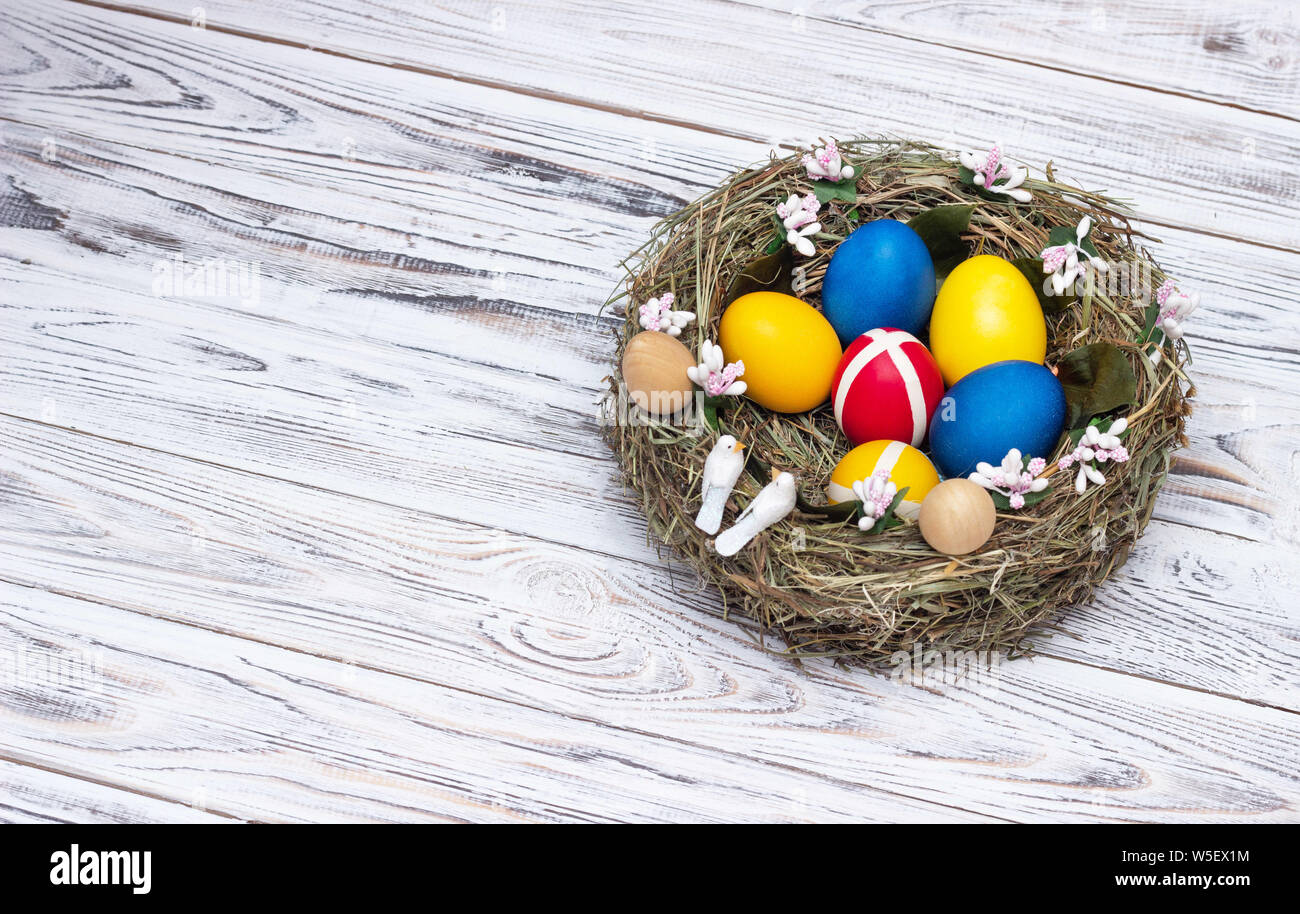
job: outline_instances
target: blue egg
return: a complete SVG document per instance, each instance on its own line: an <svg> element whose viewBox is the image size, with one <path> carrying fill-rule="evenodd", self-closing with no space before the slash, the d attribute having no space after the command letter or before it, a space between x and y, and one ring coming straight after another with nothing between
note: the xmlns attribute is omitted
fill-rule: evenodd
<svg viewBox="0 0 1300 914"><path fill-rule="evenodd" d="M997 466L1011 449L1019 449L1022 455L1049 458L1060 437L1066 417L1066 400L1061 384L1048 368L1030 361L1008 360L986 365L965 376L950 388L933 416L929 430L930 447L934 461L946 478L968 476L980 461Z"/></svg>
<svg viewBox="0 0 1300 914"><path fill-rule="evenodd" d="M823 280L822 297L823 313L836 331L843 346L847 347L862 334L881 327L899 328L919 337L923 336L936 296L936 280L932 258L923 240L915 231L903 223L890 219L881 219L860 226L843 241L832 256Z"/></svg>

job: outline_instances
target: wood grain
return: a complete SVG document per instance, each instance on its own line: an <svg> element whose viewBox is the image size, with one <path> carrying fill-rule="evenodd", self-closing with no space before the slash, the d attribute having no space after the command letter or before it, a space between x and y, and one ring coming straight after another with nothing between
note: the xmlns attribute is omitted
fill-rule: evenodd
<svg viewBox="0 0 1300 914"><path fill-rule="evenodd" d="M889 35L1097 78L1259 111L1295 120L1300 116L1300 31L1293 6L1255 0L1227 5L1207 0L1105 0L1084 3L1047 0L1029 5L1011 0L995 0L972 4L938 4L908 0L866 3L861 0L835 0L814 7L795 7L781 0L742 0L791 15L826 19Z"/></svg>
<svg viewBox="0 0 1300 914"><path fill-rule="evenodd" d="M1025 161L1067 163L1062 170L1091 187L1123 189L1151 219L1295 249L1300 239L1292 213L1300 192L1294 169L1295 121L1175 95L1155 96L1147 89L937 44L922 43L819 18L718 0L696 0L686 16L671 4L651 7L625 0L576 0L560 6L541 0L498 6L425 6L416 11L380 3L361 3L323 15L313 2L285 2L270 22L253 7L229 0L207 5L202 41L214 48L229 48L232 35L269 38L268 57L306 47L331 56L387 64L413 74L448 77L544 99L552 99L754 142L756 159L770 144L807 144L817 133L844 136L865 132L930 139L945 145L984 148L998 138ZM816 61L817 91L792 92L791 62ZM189 22L163 3L118 4L172 21ZM156 23L130 25L133 31L180 35ZM57 32L57 26L42 20L40 32Z"/></svg>
<svg viewBox="0 0 1300 914"><path fill-rule="evenodd" d="M360 520L355 500L228 471L93 438L8 419L1 424L14 456L3 491L14 527L4 529L2 579L128 610L151 621L288 648L411 683L493 698L566 720L597 719L603 726L769 764L925 800L948 783L965 810L1020 819L1074 818L1083 800L1088 816L1171 820L1208 815L1285 818L1294 814L1296 775L1282 759L1300 727L1300 715L1189 689L1148 682L1135 694L1133 678L1054 659L1001 665L997 677L916 685L814 665L802 673L759 651L737 629L690 608L690 591L617 562L593 563L593 555L394 508L370 505ZM1225 668L1255 660L1249 672L1271 697L1294 667L1294 657L1266 659L1244 645L1237 660L1219 654ZM1016 783L1016 801L1001 793L1004 779ZM1070 726L1068 713L1083 714L1082 730ZM227 811L245 816L256 812L238 804Z"/></svg>
<svg viewBox="0 0 1300 914"><path fill-rule="evenodd" d="M1297 618L1293 603L1300 438L1290 392L1300 341L1295 315L1293 71L1251 79L1265 40L1253 7L1236 21L1251 43L1225 65L1134 66L1100 53L1097 79L998 56L999 25L962 7L949 28L988 31L990 44L911 34L935 21L910 3L875 9L889 23L862 22L856 6L821 9L786 46L831 48L840 95L798 100L764 59L709 35L764 36L791 24L787 11L719 3L641 10L622 3L504 6L501 31L481 9L335 9L289 1L274 17L238 4L206 5L206 32L178 25L161 6L146 16L83 5L6 6L0 98L0 489L0 656L34 658L61 670L90 651L89 682L26 673L0 689L0 783L22 796L0 818L159 818L169 815L268 820L711 820L724 819L1297 820ZM852 131L867 123L910 134L952 123L956 140L1000 130L1023 154L1077 161L1086 184L1141 189L1166 264L1205 295L1194 333L1199 404L1185 451L1138 553L1089 608L1069 614L1039 660L1003 665L994 681L904 683L813 663L800 670L761 652L685 569L659 561L598 440L593 399L609 359L600 304L652 221L808 125ZM159 297L150 290L155 266L177 252L258 265L255 299ZM1166 57L1204 22L1147 32L1121 18L1134 42ZM988 90L974 107L959 89L912 93L924 73L952 88L959 72ZM1051 99L1086 89L1097 105L1061 119Z"/></svg>
<svg viewBox="0 0 1300 914"><path fill-rule="evenodd" d="M158 799L132 790L74 777L58 772L0 758L0 824L56 824L79 823L102 824L152 824L156 823L215 824L232 822L231 818L186 805Z"/></svg>

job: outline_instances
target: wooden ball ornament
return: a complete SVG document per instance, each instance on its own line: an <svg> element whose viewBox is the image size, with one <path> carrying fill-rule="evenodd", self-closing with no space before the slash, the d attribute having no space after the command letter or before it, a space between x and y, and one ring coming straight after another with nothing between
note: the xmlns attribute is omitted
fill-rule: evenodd
<svg viewBox="0 0 1300 914"><path fill-rule="evenodd" d="M929 545L937 551L949 555L965 555L981 547L991 537L995 524L995 505L987 490L968 479L955 478L944 481L929 491L922 503L919 514L919 524L922 535Z"/></svg>
<svg viewBox="0 0 1300 914"><path fill-rule="evenodd" d="M694 357L679 340L663 332L644 331L635 335L626 346L622 361L622 373L629 397L638 406L654 416L669 416L679 411L690 401L694 387L685 371L696 364Z"/></svg>

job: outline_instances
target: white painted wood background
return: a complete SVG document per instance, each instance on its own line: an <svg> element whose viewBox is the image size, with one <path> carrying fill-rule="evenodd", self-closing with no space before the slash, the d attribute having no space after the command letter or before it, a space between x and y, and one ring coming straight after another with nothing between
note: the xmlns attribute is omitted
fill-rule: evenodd
<svg viewBox="0 0 1300 914"><path fill-rule="evenodd" d="M1299 820L1300 661L1300 410L1294 398L1299 357L1300 27L1293 4L1157 0L962 4L708 0L458 3L0 0L0 821ZM610 317L598 315L622 259L657 219L771 148L863 131L975 146L999 139L1018 156L1134 200L1169 269L1203 294L1191 335L1199 393L1190 436L1145 539L1093 605L1068 613L1036 659L1003 663L996 681L911 685L822 663L798 667L763 652L684 568L658 556L597 435L595 401L611 355ZM256 263L261 285L250 299L154 295L154 265L176 254Z"/></svg>

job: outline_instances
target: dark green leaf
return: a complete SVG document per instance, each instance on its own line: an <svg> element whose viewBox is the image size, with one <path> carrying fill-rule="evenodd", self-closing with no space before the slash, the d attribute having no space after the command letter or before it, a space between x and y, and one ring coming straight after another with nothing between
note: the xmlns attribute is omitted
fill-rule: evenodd
<svg viewBox="0 0 1300 914"><path fill-rule="evenodd" d="M1063 245L1068 243L1073 245L1076 241L1076 230L1068 226L1055 226L1050 230L1048 242L1048 246L1055 247Z"/></svg>
<svg viewBox="0 0 1300 914"><path fill-rule="evenodd" d="M1028 492L1023 494L1024 502L1024 507L1029 507L1041 501L1050 494L1050 488L1035 492ZM988 490L997 509L1002 510L1011 510L1009 497L998 491Z"/></svg>
<svg viewBox="0 0 1300 914"><path fill-rule="evenodd" d="M1045 281L1048 275L1043 272L1043 259L1023 257L1011 262L1026 278L1033 288L1044 313L1058 313L1077 300L1077 296L1069 294L1057 295L1053 294L1050 284Z"/></svg>
<svg viewBox="0 0 1300 914"><path fill-rule="evenodd" d="M941 279L969 255L969 248L961 236L968 230L971 216L977 204L951 204L934 207L918 214L908 221L907 225L919 234L929 250L935 266L936 277Z"/></svg>
<svg viewBox="0 0 1300 914"><path fill-rule="evenodd" d="M842 502L834 505L814 505L806 501L801 492L796 497L796 507L802 513L812 516L820 517L830 521L845 521L854 520L860 513L862 505L857 501Z"/></svg>
<svg viewBox="0 0 1300 914"><path fill-rule="evenodd" d="M1140 346L1150 341L1153 337L1157 317L1159 316L1160 306L1158 300L1153 298L1145 311L1143 331L1138 338L1137 342Z"/></svg>
<svg viewBox="0 0 1300 914"><path fill-rule="evenodd" d="M781 244L778 250L749 262L731 281L726 294L724 304L728 304L743 295L758 291L772 291L791 294L794 262L793 257L793 250L789 245Z"/></svg>
<svg viewBox="0 0 1300 914"><path fill-rule="evenodd" d="M857 195L856 178L850 178L838 182L818 181L813 181L813 192L819 202L823 204L838 200L850 204L856 203Z"/></svg>
<svg viewBox="0 0 1300 914"><path fill-rule="evenodd" d="M1110 343L1093 343L1068 353L1058 365L1058 377L1064 389L1067 403L1067 429L1074 429L1086 423L1095 416L1102 415L1134 402L1136 394L1136 380L1133 369L1123 352Z"/></svg>

